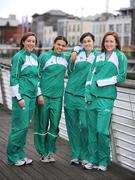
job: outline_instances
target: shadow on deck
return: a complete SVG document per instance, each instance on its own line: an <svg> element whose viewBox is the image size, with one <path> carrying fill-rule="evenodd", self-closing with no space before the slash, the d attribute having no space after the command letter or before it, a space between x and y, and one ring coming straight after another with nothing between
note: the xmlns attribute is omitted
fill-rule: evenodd
<svg viewBox="0 0 135 180"><path fill-rule="evenodd" d="M107 172L102 172L95 170L84 170L83 167L79 166L74 166L70 165L70 154L69 145L67 141L60 138L59 138L57 142L56 163L48 163L50 164L40 162L39 160L39 156L36 152L34 148L33 141L33 130L32 125L30 126L28 134L26 149L28 156L32 158L34 160L33 164L28 166L28 165L21 167L17 167L9 165L6 162L6 150L7 138L10 130L11 122L11 114L9 111L5 111L1 105L0 106L0 180L18 180L22 179L23 180L135 180L135 172L130 171L120 166L113 163L110 165Z"/></svg>

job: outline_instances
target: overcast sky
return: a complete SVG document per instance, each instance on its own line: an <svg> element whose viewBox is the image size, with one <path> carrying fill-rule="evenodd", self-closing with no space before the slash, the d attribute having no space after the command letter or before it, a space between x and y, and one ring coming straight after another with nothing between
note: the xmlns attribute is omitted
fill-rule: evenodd
<svg viewBox="0 0 135 180"><path fill-rule="evenodd" d="M41 14L46 12L52 9L58 9L70 14L76 15L81 17L82 15L85 17L89 15L94 15L100 13L105 12L106 8L106 0L60 0L21 0L23 1L17 0L0 0L0 17L2 17L7 18L9 14L16 14L18 20L19 19L21 22L22 16L28 16L28 19L31 20L31 16L35 13ZM130 5L130 0L108 0L109 2L109 9L108 7L109 12L116 13L116 10L118 10L121 8L129 7Z"/></svg>

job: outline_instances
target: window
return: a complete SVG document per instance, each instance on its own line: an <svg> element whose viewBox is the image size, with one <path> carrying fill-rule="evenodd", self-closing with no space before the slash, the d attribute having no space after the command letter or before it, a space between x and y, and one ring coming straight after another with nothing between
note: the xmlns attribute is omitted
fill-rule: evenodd
<svg viewBox="0 0 135 180"><path fill-rule="evenodd" d="M78 45L80 41L80 37L78 36L77 36L77 43Z"/></svg>
<svg viewBox="0 0 135 180"><path fill-rule="evenodd" d="M52 32L50 28L49 30L49 34L53 33Z"/></svg>
<svg viewBox="0 0 135 180"><path fill-rule="evenodd" d="M77 28L78 33L80 30L80 25L78 23Z"/></svg>
<svg viewBox="0 0 135 180"><path fill-rule="evenodd" d="M114 31L114 26L115 25L111 24L109 26L109 31Z"/></svg>
<svg viewBox="0 0 135 180"><path fill-rule="evenodd" d="M122 24L117 24L116 27L116 31L119 33L123 32L122 31Z"/></svg>
<svg viewBox="0 0 135 180"><path fill-rule="evenodd" d="M96 32L98 35L99 31L99 27L97 23L96 28Z"/></svg>
<svg viewBox="0 0 135 180"><path fill-rule="evenodd" d="M122 43L121 40L121 36L119 36L120 45Z"/></svg>
<svg viewBox="0 0 135 180"><path fill-rule="evenodd" d="M130 25L131 24L128 23L124 24L124 31L125 33L129 33L130 31Z"/></svg>
<svg viewBox="0 0 135 180"><path fill-rule="evenodd" d="M102 31L102 25L100 23L99 30L100 34Z"/></svg>
<svg viewBox="0 0 135 180"><path fill-rule="evenodd" d="M105 33L105 24L103 24L103 33Z"/></svg>
<svg viewBox="0 0 135 180"><path fill-rule="evenodd" d="M71 37L69 35L68 40L70 46L71 44Z"/></svg>
<svg viewBox="0 0 135 180"><path fill-rule="evenodd" d="M69 32L71 32L71 25L69 25Z"/></svg>
<svg viewBox="0 0 135 180"><path fill-rule="evenodd" d="M129 46L129 36L124 36L124 46L127 47Z"/></svg>
<svg viewBox="0 0 135 180"><path fill-rule="evenodd" d="M73 32L75 32L75 28L76 29L74 24L73 27Z"/></svg>
<svg viewBox="0 0 135 180"><path fill-rule="evenodd" d="M75 43L75 36L72 36L72 44L74 47Z"/></svg>
<svg viewBox="0 0 135 180"><path fill-rule="evenodd" d="M92 31L94 35L96 32L96 25L93 25L93 30Z"/></svg>

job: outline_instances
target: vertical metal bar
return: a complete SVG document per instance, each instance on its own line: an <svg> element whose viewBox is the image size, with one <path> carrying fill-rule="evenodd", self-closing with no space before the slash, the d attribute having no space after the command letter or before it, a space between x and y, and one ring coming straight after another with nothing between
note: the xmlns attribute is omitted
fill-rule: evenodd
<svg viewBox="0 0 135 180"><path fill-rule="evenodd" d="M3 67L1 62L0 65L0 84L2 96L3 104L4 108L7 109L8 107L6 97L6 92L4 88L4 82L3 78L4 80L2 73L2 71Z"/></svg>
<svg viewBox="0 0 135 180"><path fill-rule="evenodd" d="M115 139L112 126L112 124L111 122L110 129L111 139L111 143L112 157L112 161L117 163L118 161L116 149Z"/></svg>

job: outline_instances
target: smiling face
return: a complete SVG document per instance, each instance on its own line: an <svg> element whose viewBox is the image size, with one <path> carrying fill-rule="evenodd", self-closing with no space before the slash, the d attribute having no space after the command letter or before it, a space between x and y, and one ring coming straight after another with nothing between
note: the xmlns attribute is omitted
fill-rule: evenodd
<svg viewBox="0 0 135 180"><path fill-rule="evenodd" d="M60 54L63 52L66 46L66 42L63 40L57 40L54 44L53 46L55 53Z"/></svg>
<svg viewBox="0 0 135 180"><path fill-rule="evenodd" d="M28 52L32 52L35 47L36 43L36 40L35 36L29 36L22 42L24 47Z"/></svg>
<svg viewBox="0 0 135 180"><path fill-rule="evenodd" d="M92 36L87 36L83 39L82 44L83 48L85 48L87 52L90 52L93 48L94 43L92 38L90 37Z"/></svg>
<svg viewBox="0 0 135 180"><path fill-rule="evenodd" d="M114 36L113 35L110 35L106 36L104 43L104 46L106 50L106 52L110 52L108 53L114 52L112 51L116 48L117 44Z"/></svg>

